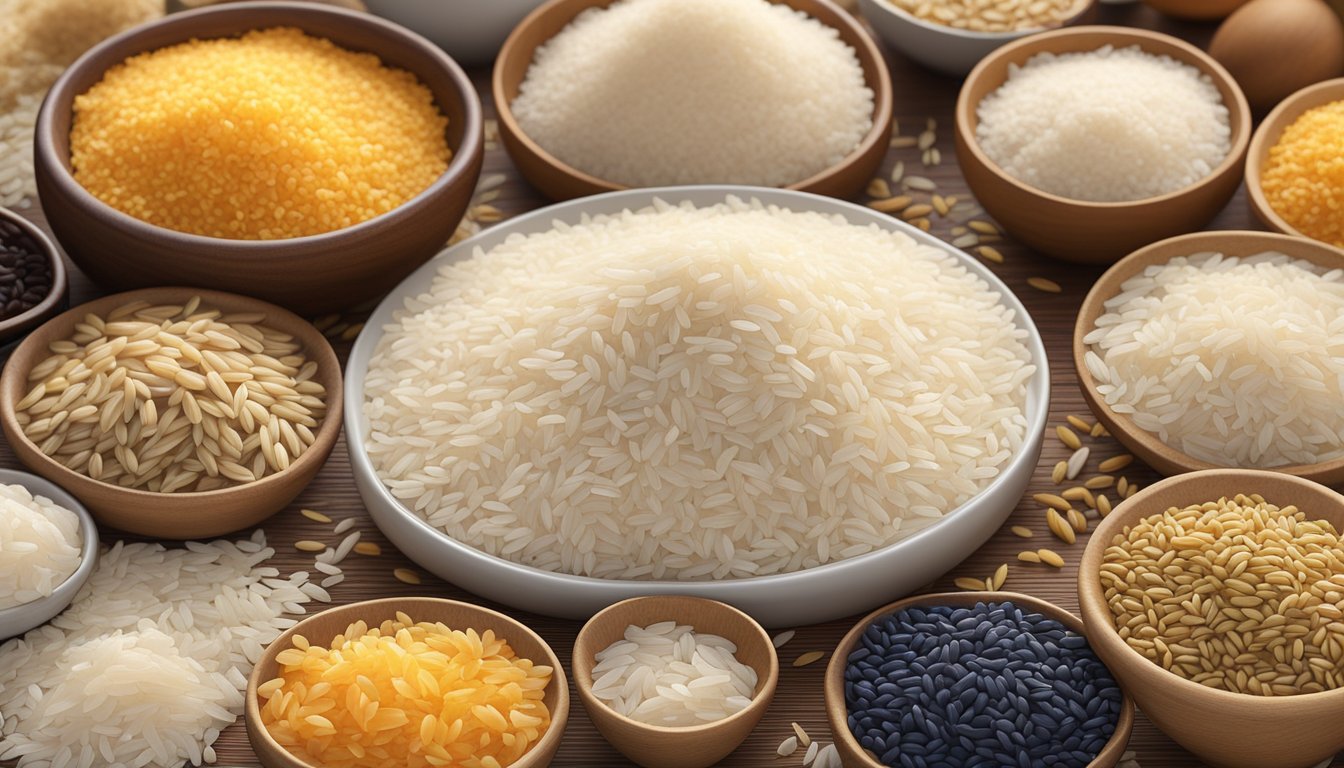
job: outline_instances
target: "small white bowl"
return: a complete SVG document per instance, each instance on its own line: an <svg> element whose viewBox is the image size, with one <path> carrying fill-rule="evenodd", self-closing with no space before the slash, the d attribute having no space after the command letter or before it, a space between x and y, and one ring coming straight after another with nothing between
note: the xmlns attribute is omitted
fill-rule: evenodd
<svg viewBox="0 0 1344 768"><path fill-rule="evenodd" d="M1076 0L1071 13L1062 21L1051 27L997 32L975 32L923 20L899 8L889 0L859 0L860 12L888 46L929 68L948 75L963 76L970 72L981 59L1003 45L1026 36L1077 23L1093 6L1096 0Z"/></svg>
<svg viewBox="0 0 1344 768"><path fill-rule="evenodd" d="M508 35L521 20L545 0L383 0L365 0L368 9L375 14L406 27L430 39L463 66L482 65L492 62Z"/></svg>
<svg viewBox="0 0 1344 768"><path fill-rule="evenodd" d="M970 555L998 530L1018 503L1037 464L1048 414L1049 370L1042 339L1025 307L997 276L971 256L906 223L860 205L804 192L758 187L708 185L629 190L586 197L547 207L506 221L437 255L390 292L366 323L350 355L345 378L346 432L355 483L373 520L392 543L423 568L472 593L532 613L582 620L618 601L648 595L689 595L729 603L769 627L806 625L860 613L921 588ZM905 233L918 243L944 249L999 294L1028 334L1024 341L1036 370L1027 383L1026 428L1023 446L986 488L936 523L900 541L870 553L797 572L719 581L625 580L585 577L542 570L490 555L450 537L394 497L376 475L365 448L369 429L364 412L364 384L370 358L385 328L403 308L406 297L426 293L443 265L469 257L476 249L489 250L511 236L548 231L556 221L574 223L582 217L645 208L657 200L703 206L721 203L730 195L792 210L842 216L851 223Z"/></svg>
<svg viewBox="0 0 1344 768"><path fill-rule="evenodd" d="M77 499L58 486L43 478L24 472L0 469L0 485L22 485L33 494L43 496L76 514L79 519L81 562L77 569L47 597L6 609L0 609L0 641L22 634L47 622L68 607L93 572L99 553L99 535L94 520Z"/></svg>

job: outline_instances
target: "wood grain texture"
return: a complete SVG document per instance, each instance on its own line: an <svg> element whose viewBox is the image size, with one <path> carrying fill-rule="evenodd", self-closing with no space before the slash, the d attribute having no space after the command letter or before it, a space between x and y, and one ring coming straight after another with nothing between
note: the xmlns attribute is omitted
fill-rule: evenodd
<svg viewBox="0 0 1344 768"><path fill-rule="evenodd" d="M396 553L369 523L350 475L346 445L342 439L312 486L288 508L263 526L279 552L275 565L285 571L311 567L312 557L292 550L298 539L336 540L329 528L297 514L301 507L318 509L334 518L358 516L365 540L382 544L385 553L378 557L352 555L343 565L350 577L332 590L334 601L342 604L370 598L415 595L445 597L489 604L425 574L423 585L409 586L393 579L393 567L415 567ZM1075 577L1086 534L1071 548L1053 539L1046 528L1042 507L1031 499L1030 493L1059 490L1050 481L1051 468L1071 452L1050 435L1028 494L1005 526L986 546L923 591L950 591L954 576L990 576L1001 562L1011 564L1006 589L1044 598L1074 612L1078 607ZM1074 374L1070 350L1073 323L1083 297L1102 269L1049 260L1007 241L997 245L1007 262L993 268L1024 301L1045 337L1052 377L1051 425L1062 423L1066 415L1077 414L1090 419ZM802 652L833 649L857 618L798 629L796 637L780 650L781 673L776 697L756 731L721 764L727 768L772 768L801 765L801 751L786 760L774 752L796 721L818 740L830 741L822 690L826 659L798 669L790 664ZM892 150L884 162L884 173L902 161L909 171L934 179L944 194L968 195L954 160L952 116L960 81L927 73L895 54L888 55L897 94L895 112L901 135L917 135L931 116L938 121L937 144L944 158L941 166L921 169L918 149ZM562 768L613 768L631 764L602 740L581 708L576 706L553 765ZM1144 768L1197 768L1202 765L1139 715L1130 744ZM1169 21L1142 5L1100 6L1094 21L1164 30L1205 46L1214 27ZM500 146L492 145L486 153L485 174L505 173L509 178L492 204L511 215L544 205L544 199L521 180ZM579 623L509 612L543 635L562 659L569 659ZM224 732L216 746L221 766L258 766L240 722ZM1250 214L1243 189L1208 228L1212 229L1262 229ZM1051 546L1067 560L1062 570L1016 562L1018 551ZM1087 470L1094 474L1097 461L1123 452L1114 440L1087 440L1093 455ZM97 293L83 274L72 273L72 301L84 301ZM1063 286L1062 294L1046 294L1027 286L1032 276L1048 277ZM489 71L477 70L472 75L490 116ZM1144 486L1158 476L1136 464L1122 474ZM1036 532L1030 541L1015 537L1008 526L1025 524ZM948 239L952 223L934 218L932 231ZM0 444L0 466L17 467L12 451ZM104 531L104 541L116 540L114 531ZM337 348L343 358L350 348L347 342Z"/></svg>

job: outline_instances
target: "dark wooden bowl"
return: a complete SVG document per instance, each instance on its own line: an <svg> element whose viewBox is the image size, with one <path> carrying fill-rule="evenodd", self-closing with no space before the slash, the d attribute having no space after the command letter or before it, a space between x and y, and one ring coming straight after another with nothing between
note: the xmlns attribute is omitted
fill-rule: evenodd
<svg viewBox="0 0 1344 768"><path fill-rule="evenodd" d="M1227 204L1240 184L1252 125L1248 101L1231 75L1205 52L1175 37L1139 29L1099 26L1060 29L1035 35L1009 44L988 55L967 78L958 98L955 115L957 155L968 185L989 214L1011 235L1034 249L1063 260L1088 264L1109 264L1137 248L1165 238L1201 229ZM979 103L1006 82L1010 66L1023 64L1035 54L1092 51L1106 45L1125 47L1137 45L1145 52L1172 57L1207 74L1220 92L1229 112L1232 146L1227 157L1209 175L1188 187L1160 196L1129 202L1098 203L1073 200L1038 190L1008 175L981 150L976 137Z"/></svg>
<svg viewBox="0 0 1344 768"><path fill-rule="evenodd" d="M251 295L302 313L337 311L382 294L444 246L466 211L480 172L483 150L480 100L463 70L431 42L401 27L369 15L314 4L240 3L172 15L128 31L94 47L67 69L52 88L41 109L35 133L35 172L40 198L54 234L74 262L105 288L123 289L157 285L199 286ZM429 88L448 121L447 138L454 155L446 171L431 186L400 207L363 223L325 234L274 241L229 240L182 233L151 225L114 209L88 193L71 174L69 138L73 100L100 80L104 72L132 55L199 38L231 37L256 28L293 26L349 49L377 54L386 65L411 71Z"/></svg>
<svg viewBox="0 0 1344 768"><path fill-rule="evenodd" d="M14 351L0 376L0 426L21 464L76 496L100 524L137 534L166 539L209 538L251 527L282 509L309 485L328 457L340 433L343 407L341 368L334 351L322 333L300 317L271 304L243 296L191 288L171 287L145 289L103 297L58 315L33 332ZM293 335L307 357L318 365L314 379L325 387L326 412L315 433L315 441L288 468L251 483L203 492L159 493L102 482L68 468L42 453L23 432L16 418L15 405L29 391L28 372L48 355L48 344L68 337L88 313L104 313L127 303L141 299L154 303L180 303L199 295L204 304L230 312L265 313L265 326Z"/></svg>
<svg viewBox="0 0 1344 768"><path fill-rule="evenodd" d="M1114 412L1097 390L1097 383L1084 361L1088 346L1083 340L1095 327L1097 319L1104 313L1106 301L1117 295L1124 282L1142 273L1147 267L1166 263L1176 257L1208 252L1220 252L1227 256L1244 257L1275 250L1296 259L1305 259L1327 270L1344 268L1344 252L1316 241L1287 235L1259 232L1217 231L1196 233L1168 239L1142 248L1120 260L1097 280L1085 298L1076 320L1072 343L1074 367L1084 399L1093 413L1112 435L1136 456L1163 475L1169 475L1218 468L1213 464L1193 457L1161 442L1155 434L1139 427L1129 415ZM1344 457L1316 464L1281 466L1273 470L1324 483L1344 482Z"/></svg>
<svg viewBox="0 0 1344 768"><path fill-rule="evenodd" d="M0 221L11 224L23 232L47 259L51 270L51 285L47 296L37 305L22 313L0 321L0 346L16 341L26 333L63 309L66 305L68 290L67 274L63 259L54 245L42 230L24 218L6 209L0 208ZM0 241L7 239L0 234Z"/></svg>
<svg viewBox="0 0 1344 768"><path fill-rule="evenodd" d="M523 176L546 197L557 201L625 189L624 185L597 178L560 161L528 137L519 126L510 109L538 49L584 10L609 6L617 0L551 0L532 12L517 26L502 47L493 72L492 89L498 115L501 141ZM840 39L855 50L867 84L874 94L873 125L858 146L838 164L785 188L848 199L862 190L881 165L889 145L892 123L893 97L891 79L884 58L877 45L852 16L828 0L773 0L805 13L838 31Z"/></svg>
<svg viewBox="0 0 1344 768"><path fill-rule="evenodd" d="M1087 636L1083 622L1071 613L1047 601L1019 593L982 591L926 594L903 599L873 611L856 624L839 643L828 664L824 681L825 706L835 745L846 768L886 768L882 763L862 747L849 728L847 705L845 699L844 676L850 654L854 651L867 628L878 620L912 606L928 606L974 607L977 603L1010 601L1024 608L1055 620L1079 634ZM1089 764L1086 768L1113 768L1118 764L1130 738L1135 718L1135 704L1128 691L1121 686L1123 702L1114 734L1099 754Z"/></svg>
<svg viewBox="0 0 1344 768"><path fill-rule="evenodd" d="M292 646L292 636L300 634L314 644L329 645L331 640L354 622L362 620L372 627L394 617L399 610L417 622L441 622L451 629L491 630L510 645L519 656L553 668L553 676L542 698L550 713L551 723L539 739L511 768L545 768L553 759L567 725L570 696L563 665L546 641L519 621L493 610L461 602L436 598L402 597L371 600L328 609L304 619L286 631L267 647L250 675L246 695L244 718L249 741L260 763L267 768L316 768L311 764L293 755L271 737L262 720L257 690L258 686L278 676L279 668L276 658L280 651Z"/></svg>

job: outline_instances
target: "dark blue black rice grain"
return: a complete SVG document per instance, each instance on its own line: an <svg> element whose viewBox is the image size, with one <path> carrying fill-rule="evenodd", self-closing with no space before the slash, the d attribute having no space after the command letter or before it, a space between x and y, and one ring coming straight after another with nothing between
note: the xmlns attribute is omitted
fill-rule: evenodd
<svg viewBox="0 0 1344 768"><path fill-rule="evenodd" d="M850 729L860 744L892 768L1085 768L1114 734L1123 697L1107 668L1097 658L1084 637L1053 620L1006 602L980 603L973 608L932 607L906 609L871 625L848 660L844 683Z"/></svg>

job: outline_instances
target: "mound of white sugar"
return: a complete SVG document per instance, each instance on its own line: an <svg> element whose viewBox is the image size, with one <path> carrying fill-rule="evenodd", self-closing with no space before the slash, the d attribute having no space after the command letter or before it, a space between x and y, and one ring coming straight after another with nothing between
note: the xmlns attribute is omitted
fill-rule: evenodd
<svg viewBox="0 0 1344 768"><path fill-rule="evenodd" d="M809 178L852 153L872 125L873 93L866 85L857 56L834 29L784 5L760 0L623 0L603 9L586 10L538 51L511 109L524 133L559 160L598 178L633 187L705 183L732 183L781 187Z"/></svg>
<svg viewBox="0 0 1344 768"><path fill-rule="evenodd" d="M1105 302L1105 311L1085 338L1085 363L1107 405L1179 451L1219 466L1267 468L1320 462L1344 456L1344 271L1323 271L1309 262L1272 252L1241 259L1206 252L1149 267L1122 285L1121 293Z"/></svg>
<svg viewBox="0 0 1344 768"><path fill-rule="evenodd" d="M0 485L0 609L10 608L48 596L78 569L81 561L79 518L72 512L41 496L35 496L21 485Z"/></svg>
<svg viewBox="0 0 1344 768"><path fill-rule="evenodd" d="M1192 66L1133 47L1118 49L1106 46L1092 52L1061 54L1041 53L1019 66L1012 66L1006 83L983 99L978 108L977 142L984 153L1010 176L1039 190L1070 199L1095 202L1132 201L1159 196L1191 185L1205 177L1225 159L1231 149L1229 112L1211 79Z"/></svg>

